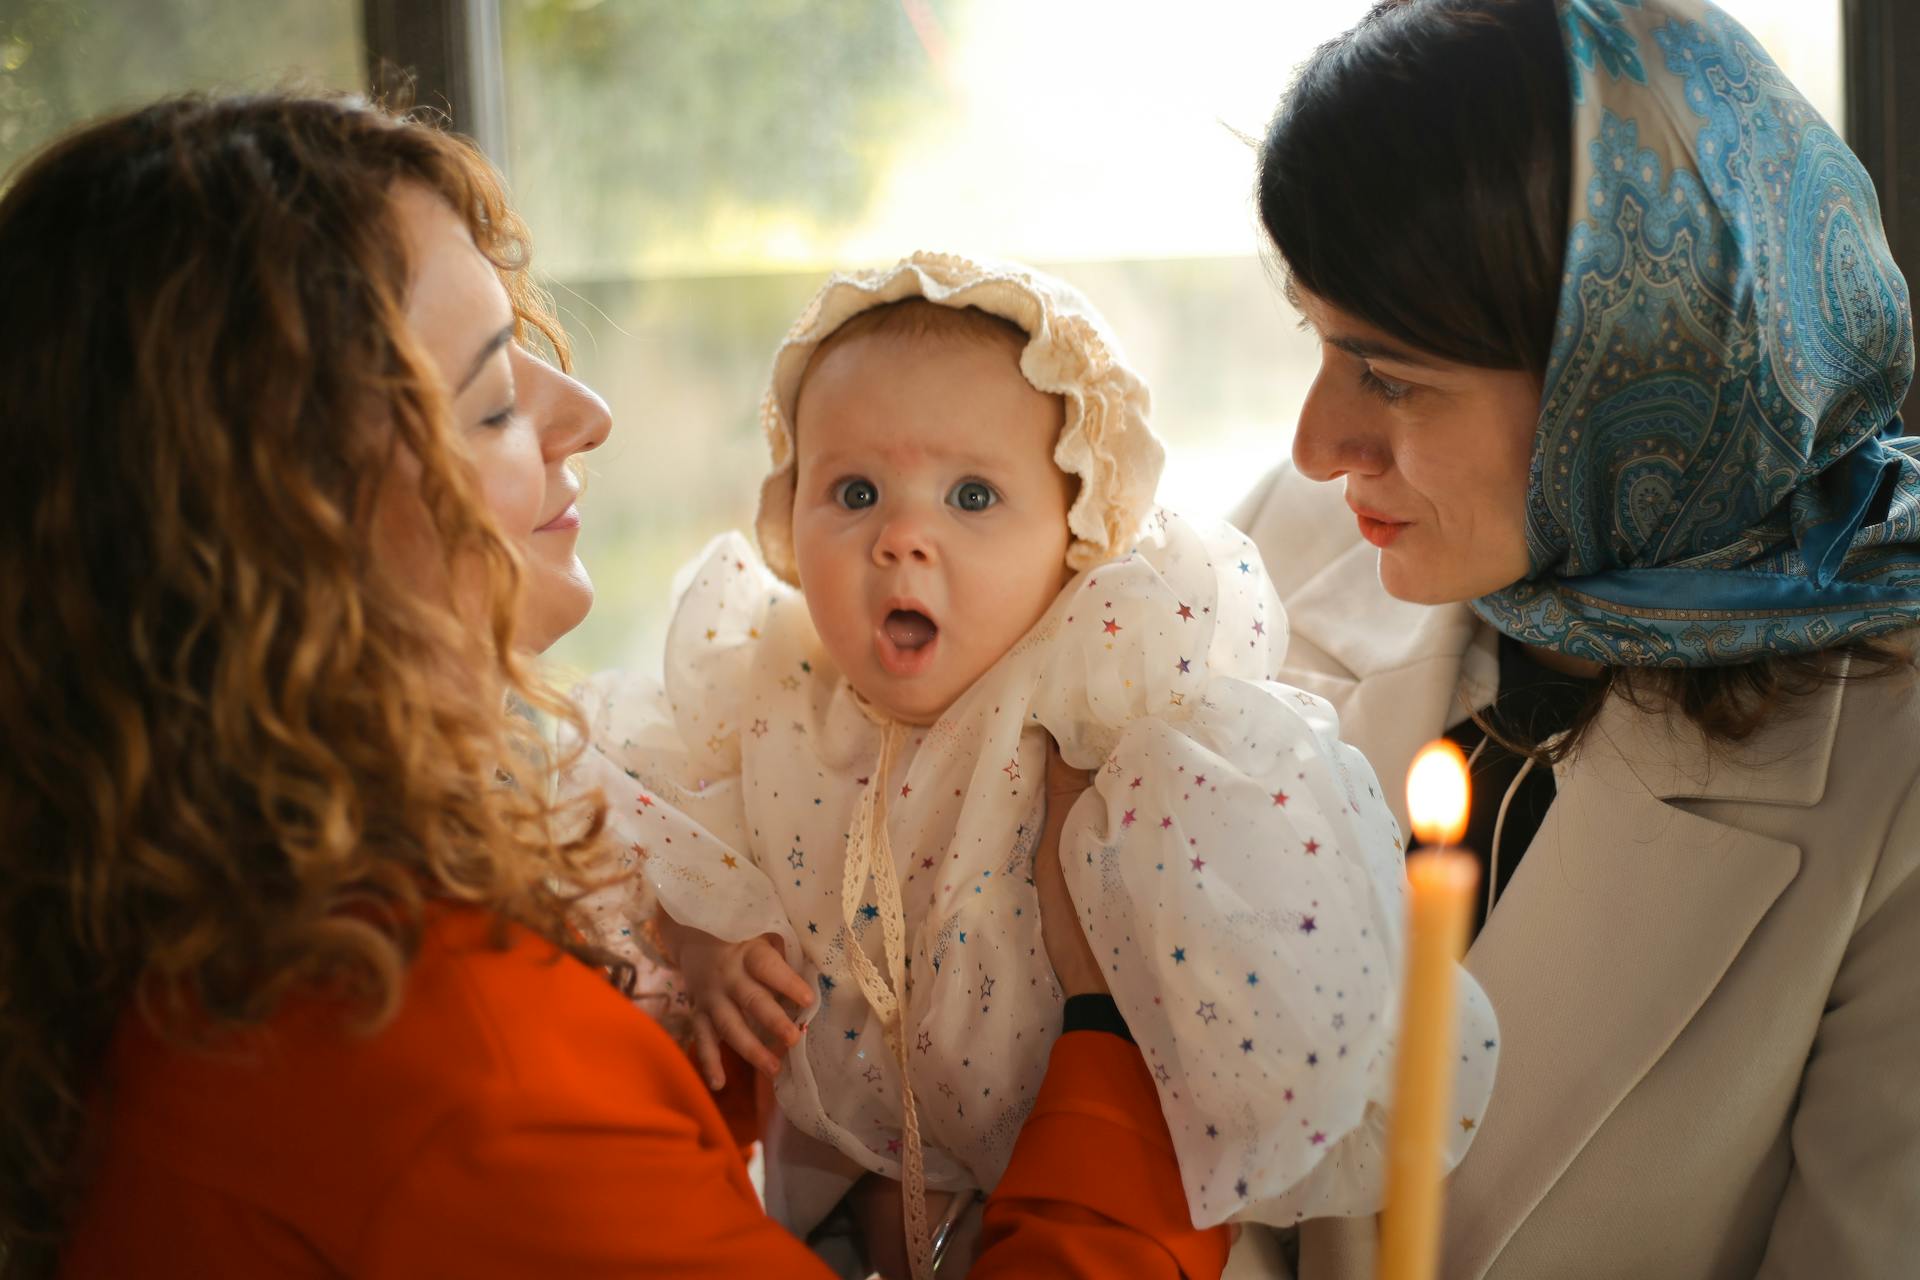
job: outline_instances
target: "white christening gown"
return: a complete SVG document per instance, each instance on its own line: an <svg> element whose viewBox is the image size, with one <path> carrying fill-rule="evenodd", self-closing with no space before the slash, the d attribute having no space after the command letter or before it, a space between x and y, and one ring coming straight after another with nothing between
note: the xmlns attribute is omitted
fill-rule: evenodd
<svg viewBox="0 0 1920 1280"><path fill-rule="evenodd" d="M739 534L716 539L688 576L666 642L665 684L609 674L581 689L593 735L569 785L603 788L622 855L645 872L627 899L600 897L603 940L612 943L655 903L681 923L730 941L772 933L819 996L775 1089L788 1121L866 1169L902 1176L902 1070L848 956L858 946L883 976L884 896L867 876L843 911L842 874L862 800L882 817L899 893L906 992L897 1023L932 1188L993 1188L1036 1094L1061 1014L1029 871L1044 814L1045 735L1095 781L1068 817L1060 857L1087 936L1156 1081L1196 1224L1372 1213L1380 1207L1404 909L1402 840L1370 766L1345 743L1326 702L1269 678L1285 647L1285 617L1251 542L1224 524L1203 528L1162 511L1132 555L1076 576L1034 629L930 728L897 728L892 772L875 777L885 730L823 653L802 598L767 572ZM1498 1036L1485 993L1461 971L1460 1047L1448 1165L1463 1155L1491 1091ZM790 1227L808 1231L853 1176L811 1165L769 1172Z"/></svg>

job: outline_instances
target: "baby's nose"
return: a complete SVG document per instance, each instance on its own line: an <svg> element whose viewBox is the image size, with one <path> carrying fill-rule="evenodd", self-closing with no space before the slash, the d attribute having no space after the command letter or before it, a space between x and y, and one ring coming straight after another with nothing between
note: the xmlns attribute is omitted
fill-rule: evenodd
<svg viewBox="0 0 1920 1280"><path fill-rule="evenodd" d="M887 520L875 540L873 551L876 564L887 566L909 563L928 564L935 559L934 543L924 520L911 513L904 512Z"/></svg>

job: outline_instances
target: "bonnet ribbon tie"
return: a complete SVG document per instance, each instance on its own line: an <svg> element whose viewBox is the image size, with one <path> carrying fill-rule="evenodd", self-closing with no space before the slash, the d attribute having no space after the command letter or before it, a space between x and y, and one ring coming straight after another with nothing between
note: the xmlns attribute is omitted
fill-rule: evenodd
<svg viewBox="0 0 1920 1280"><path fill-rule="evenodd" d="M848 957L860 989L879 1020L900 1072L904 1146L903 1193L905 1227L914 1280L928 1280L933 1275L922 1138L909 1073L910 1064L904 1031L906 921L888 831L888 807L886 797L903 727L897 721L880 719L861 699L861 708L883 728L879 755L850 827L841 894L843 920L849 932ZM854 929L862 889L869 875L874 880L888 978L883 978L858 942Z"/></svg>

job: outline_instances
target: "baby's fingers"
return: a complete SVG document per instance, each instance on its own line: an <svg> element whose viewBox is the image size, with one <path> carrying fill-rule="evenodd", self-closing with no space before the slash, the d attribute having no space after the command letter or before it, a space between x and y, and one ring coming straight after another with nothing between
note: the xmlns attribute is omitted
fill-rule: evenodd
<svg viewBox="0 0 1920 1280"><path fill-rule="evenodd" d="M766 945L753 947L746 954L744 964L745 972L765 987L790 1000L802 1008L811 1007L815 998L811 987L784 959L775 943L770 942Z"/></svg>
<svg viewBox="0 0 1920 1280"><path fill-rule="evenodd" d="M784 1047L791 1048L800 1038L800 1030L788 1017L773 993L766 988L750 982L743 982L734 992L735 1002L759 1027L764 1034Z"/></svg>
<svg viewBox="0 0 1920 1280"><path fill-rule="evenodd" d="M704 1011L696 1011L692 1022L696 1064L712 1090L718 1092L725 1087L725 1074L717 1036L712 1021Z"/></svg>
<svg viewBox="0 0 1920 1280"><path fill-rule="evenodd" d="M738 1008L728 1001L715 1001L708 1011L721 1038L755 1068L770 1077L777 1075L780 1065L779 1060L750 1028Z"/></svg>

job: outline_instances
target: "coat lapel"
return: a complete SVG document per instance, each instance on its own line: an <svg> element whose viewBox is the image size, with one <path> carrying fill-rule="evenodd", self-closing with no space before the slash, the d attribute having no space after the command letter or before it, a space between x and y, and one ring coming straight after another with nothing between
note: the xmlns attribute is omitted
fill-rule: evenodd
<svg viewBox="0 0 1920 1280"><path fill-rule="evenodd" d="M1465 963L1492 1000L1501 1027L1500 1061L1492 1099L1474 1144L1450 1180L1442 1275L1478 1280L1601 1125L1689 1024L1800 866L1800 848L1690 812L1693 800L1812 806L1823 796L1839 716L1840 690L1833 686L1735 752L1710 748L1683 721L1612 700L1575 757L1556 770L1556 801ZM1327 698L1340 714L1342 737L1367 755L1405 826L1402 779L1417 748L1491 697L1498 674L1492 633L1464 605L1429 607L1392 600L1378 585L1375 552L1352 534L1335 495L1281 467L1237 520L1262 547L1286 546L1304 530L1310 540L1297 558L1269 563L1288 610L1291 639L1282 678ZM1361 1280L1372 1272L1376 1232L1365 1220L1317 1220L1302 1229L1300 1264L1303 1277Z"/></svg>
<svg viewBox="0 0 1920 1280"><path fill-rule="evenodd" d="M1710 995L1759 922L1800 868L1800 848L1706 819L1685 807L1690 798L1811 806L1821 798L1837 724L1839 692L1835 689L1734 756L1712 751L1687 728L1615 700L1594 726L1581 752L1558 772L1556 801L1466 963L1494 1004L1502 1034L1497 1084L1476 1141L1451 1179L1443 1274L1479 1278L1608 1116L1665 1052Z"/></svg>

